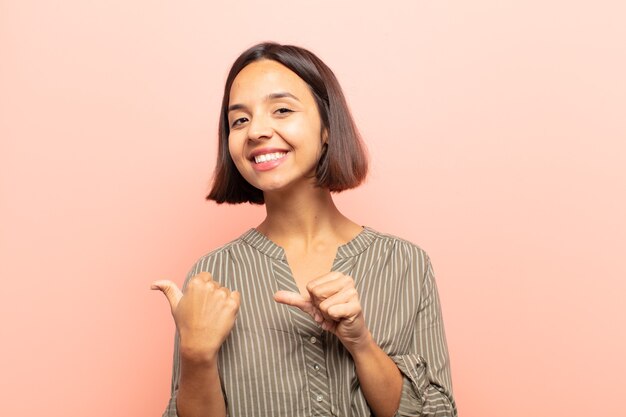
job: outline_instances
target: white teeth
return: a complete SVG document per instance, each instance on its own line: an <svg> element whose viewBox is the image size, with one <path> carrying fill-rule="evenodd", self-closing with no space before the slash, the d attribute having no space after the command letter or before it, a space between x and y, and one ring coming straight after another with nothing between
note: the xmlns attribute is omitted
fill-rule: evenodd
<svg viewBox="0 0 626 417"><path fill-rule="evenodd" d="M255 163L260 163L279 159L285 156L287 152L274 152L276 153L272 153L260 155L254 157Z"/></svg>

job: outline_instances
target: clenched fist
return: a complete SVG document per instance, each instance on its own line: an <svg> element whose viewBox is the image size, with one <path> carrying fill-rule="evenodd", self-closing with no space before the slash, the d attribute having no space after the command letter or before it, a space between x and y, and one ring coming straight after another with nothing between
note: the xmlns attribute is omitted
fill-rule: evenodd
<svg viewBox="0 0 626 417"><path fill-rule="evenodd" d="M190 279L184 293L173 282L166 280L159 280L152 283L151 289L162 291L168 299L171 309L180 337L180 355L190 361L203 363L214 361L221 346L233 328L240 305L240 292L230 290L213 281L211 274L207 272L203 272Z"/></svg>

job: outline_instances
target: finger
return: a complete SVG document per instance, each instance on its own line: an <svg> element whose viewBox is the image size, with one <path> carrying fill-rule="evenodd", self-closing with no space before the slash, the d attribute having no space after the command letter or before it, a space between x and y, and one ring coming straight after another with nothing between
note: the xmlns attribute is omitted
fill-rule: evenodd
<svg viewBox="0 0 626 417"><path fill-rule="evenodd" d="M167 299L171 307L172 311L175 311L178 304L183 295L183 294L176 284L171 281L167 280L157 280L152 283L151 289L155 290L159 290L163 292Z"/></svg>
<svg viewBox="0 0 626 417"><path fill-rule="evenodd" d="M328 316L333 320L339 321L343 319L349 322L353 321L361 314L362 310L359 301L350 301L352 302L341 304L337 304L332 306L328 308Z"/></svg>
<svg viewBox="0 0 626 417"><path fill-rule="evenodd" d="M230 297L235 303L238 309L239 305L240 307L241 300L241 296L240 292L235 290L231 292Z"/></svg>
<svg viewBox="0 0 626 417"><path fill-rule="evenodd" d="M313 285L307 285L307 289L312 297L322 301L338 293L346 288L354 288L354 284L353 279L349 277L342 274L333 279Z"/></svg>
<svg viewBox="0 0 626 417"><path fill-rule="evenodd" d="M186 284L187 289L193 287L203 288L218 289L221 287L217 282L213 281L211 274L205 272L196 275L191 278Z"/></svg>
<svg viewBox="0 0 626 417"><path fill-rule="evenodd" d="M224 299L229 299L231 294L231 292L228 288L224 287L219 287L214 289L214 294L215 294Z"/></svg>
<svg viewBox="0 0 626 417"><path fill-rule="evenodd" d="M312 288L321 284L338 279L344 276L346 276L342 273L337 271L332 271L308 282L307 285L307 289Z"/></svg>
<svg viewBox="0 0 626 417"><path fill-rule="evenodd" d="M338 323L337 321L329 320L323 320L325 321L321 322L321 328L326 331L333 332L334 332L336 328Z"/></svg>
<svg viewBox="0 0 626 417"><path fill-rule="evenodd" d="M206 282L213 281L213 277L212 276L209 272L203 271L205 272L201 272L195 276L193 277L195 278L199 278Z"/></svg>
<svg viewBox="0 0 626 417"><path fill-rule="evenodd" d="M296 307L309 314L313 317L315 313L315 309L310 300L304 297L298 293L287 291L279 291L274 294L274 300L280 303Z"/></svg>
<svg viewBox="0 0 626 417"><path fill-rule="evenodd" d="M323 321L324 323L324 318L320 311L318 310L316 310L313 315L313 318L316 323L321 324Z"/></svg>
<svg viewBox="0 0 626 417"><path fill-rule="evenodd" d="M349 302L355 300L358 302L358 295L356 289L353 287L348 287L334 294L320 303L318 307L324 314L328 314L328 310L331 306L348 303Z"/></svg>
<svg viewBox="0 0 626 417"><path fill-rule="evenodd" d="M274 300L280 303L289 305L300 308L303 308L310 305L310 300L305 298L301 294L293 292L287 291L277 291L274 295Z"/></svg>

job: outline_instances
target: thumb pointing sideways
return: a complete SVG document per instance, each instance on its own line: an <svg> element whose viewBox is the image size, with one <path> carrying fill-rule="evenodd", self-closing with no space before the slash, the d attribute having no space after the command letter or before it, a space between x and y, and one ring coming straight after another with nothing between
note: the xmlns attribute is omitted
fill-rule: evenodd
<svg viewBox="0 0 626 417"><path fill-rule="evenodd" d="M323 319L322 315L319 311L313 304L310 297L304 297L299 293L287 291L277 291L274 295L274 300L279 303L299 308L299 309L308 314L318 323L322 323Z"/></svg>
<svg viewBox="0 0 626 417"><path fill-rule="evenodd" d="M274 294L274 299L276 302L296 307L308 314L310 314L313 318L317 320L316 315L316 309L313 304L310 298L303 296L299 293L287 291L279 291Z"/></svg>
<svg viewBox="0 0 626 417"><path fill-rule="evenodd" d="M157 280L152 283L151 288L153 290L159 290L163 292L167 299L170 305L173 313L175 311L179 302L183 295L182 291L178 288L176 284L171 281L167 280Z"/></svg>

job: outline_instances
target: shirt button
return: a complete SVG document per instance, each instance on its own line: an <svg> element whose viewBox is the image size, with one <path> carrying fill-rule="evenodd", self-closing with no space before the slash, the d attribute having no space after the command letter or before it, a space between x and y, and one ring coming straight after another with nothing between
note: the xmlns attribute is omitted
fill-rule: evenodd
<svg viewBox="0 0 626 417"><path fill-rule="evenodd" d="M318 343L317 342L317 338L313 336L311 336L309 340L312 344Z"/></svg>
<svg viewBox="0 0 626 417"><path fill-rule="evenodd" d="M317 371L319 371L320 370L320 366L317 364L316 364L312 367Z"/></svg>
<svg viewBox="0 0 626 417"><path fill-rule="evenodd" d="M317 395L316 400L319 402L321 402L323 399L322 395Z"/></svg>

